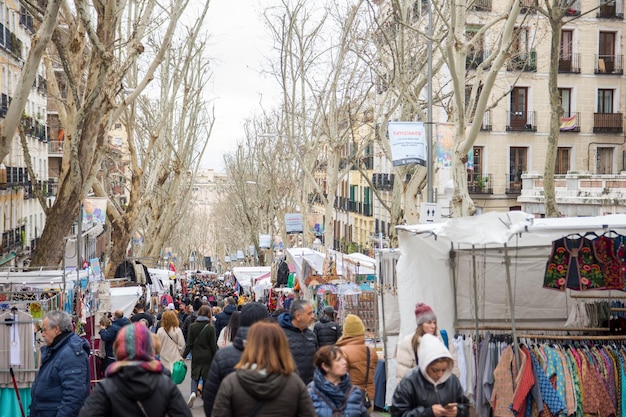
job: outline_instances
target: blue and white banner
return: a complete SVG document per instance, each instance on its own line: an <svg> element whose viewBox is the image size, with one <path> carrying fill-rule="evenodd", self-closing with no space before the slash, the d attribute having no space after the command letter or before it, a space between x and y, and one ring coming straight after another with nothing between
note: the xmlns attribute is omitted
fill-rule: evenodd
<svg viewBox="0 0 626 417"><path fill-rule="evenodd" d="M423 122L388 122L388 133L391 149L393 166L398 166L414 164L418 164L423 166L427 166L427 149L425 129Z"/></svg>

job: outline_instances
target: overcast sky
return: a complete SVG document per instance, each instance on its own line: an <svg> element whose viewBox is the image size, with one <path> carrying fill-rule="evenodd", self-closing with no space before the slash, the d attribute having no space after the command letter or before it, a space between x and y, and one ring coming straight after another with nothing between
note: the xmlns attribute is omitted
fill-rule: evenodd
<svg viewBox="0 0 626 417"><path fill-rule="evenodd" d="M212 94L214 99L216 122L203 161L203 167L212 168L218 171L223 171L223 155L234 149L243 136L243 120L260 111L259 102L262 97L264 107L271 107L278 93L275 81L261 74L261 65L268 67L263 56L271 53L271 42L259 13L262 3L267 4L276 0L246 0L242 1L222 0L211 0L206 25L211 37L208 54L212 60L212 68L214 72Z"/></svg>

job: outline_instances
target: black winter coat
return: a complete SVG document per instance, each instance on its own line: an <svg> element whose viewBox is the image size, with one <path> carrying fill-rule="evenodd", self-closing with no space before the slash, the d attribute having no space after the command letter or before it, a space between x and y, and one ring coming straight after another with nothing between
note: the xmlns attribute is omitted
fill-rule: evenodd
<svg viewBox="0 0 626 417"><path fill-rule="evenodd" d="M106 329L101 329L99 333L101 338L105 343L105 350L107 358L115 359L113 351L113 345L120 329L130 323L129 319L125 317L121 317L121 318L114 320L111 325Z"/></svg>
<svg viewBox="0 0 626 417"><path fill-rule="evenodd" d="M192 414L180 390L173 382L170 375L163 373L153 373L136 366L127 366L114 375L106 378L97 384L80 411L79 417L143 417L147 415L151 417L191 417ZM138 401L145 410L145 415L139 406Z"/></svg>
<svg viewBox="0 0 626 417"><path fill-rule="evenodd" d="M216 315L216 319L214 324L216 330L216 334L219 335L222 329L227 326L233 313L237 310L237 305L230 305L225 306L223 311Z"/></svg>
<svg viewBox="0 0 626 417"><path fill-rule="evenodd" d="M243 341L247 338L247 334L249 327L240 327L237 332L232 344L223 348L218 350L213 359L207 379L203 384L202 397L203 405L206 417L210 417L218 390L223 379L235 370L234 366L240 361L244 347Z"/></svg>
<svg viewBox="0 0 626 417"><path fill-rule="evenodd" d="M315 334L316 334L319 347L335 344L342 334L341 326L326 316L322 316L319 321L319 322L315 324L314 329Z"/></svg>
<svg viewBox="0 0 626 417"><path fill-rule="evenodd" d="M402 379L396 388L393 397L391 411L391 417L433 417L432 404L440 404L457 403L457 417L469 417L469 400L464 396L462 387L458 379L455 375L451 374L448 379L436 386L431 382L425 379L419 368L415 368L407 375Z"/></svg>
<svg viewBox="0 0 626 417"><path fill-rule="evenodd" d="M290 350L294 359L299 375L303 382L307 384L312 381L315 368L313 362L313 357L318 348L317 338L314 332L308 328L303 331L295 327L291 322L291 317L289 313L284 313L278 316L278 322L288 338Z"/></svg>

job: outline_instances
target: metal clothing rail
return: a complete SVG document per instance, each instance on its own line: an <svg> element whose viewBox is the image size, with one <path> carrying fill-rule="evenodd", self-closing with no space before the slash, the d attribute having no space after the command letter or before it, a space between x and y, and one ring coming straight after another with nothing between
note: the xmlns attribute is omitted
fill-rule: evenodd
<svg viewBox="0 0 626 417"><path fill-rule="evenodd" d="M607 332L611 330L609 328L601 327L582 327L578 328L572 327L573 328L557 327L541 327L525 326L521 326L516 328L517 330L530 331L570 332ZM511 326L484 325L486 326L479 326L478 329L480 331L501 331L512 330ZM457 330L476 330L476 327L472 326L458 326L454 328Z"/></svg>
<svg viewBox="0 0 626 417"><path fill-rule="evenodd" d="M584 295L572 294L568 296L571 298L578 299L626 299L626 295Z"/></svg>
<svg viewBox="0 0 626 417"><path fill-rule="evenodd" d="M593 336L587 335L583 336L565 335L554 335L532 334L520 334L516 337L520 338L535 339L543 339L566 340L582 340L580 341L589 340L626 340L626 335L599 336Z"/></svg>

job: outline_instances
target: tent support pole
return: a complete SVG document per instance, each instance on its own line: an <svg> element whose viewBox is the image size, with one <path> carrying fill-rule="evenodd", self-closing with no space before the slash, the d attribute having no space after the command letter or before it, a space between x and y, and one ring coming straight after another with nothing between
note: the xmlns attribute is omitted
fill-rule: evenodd
<svg viewBox="0 0 626 417"><path fill-rule="evenodd" d="M456 279L456 253L454 250L454 245L451 241L451 247L449 255L450 268L452 272L452 282L454 306L454 327L456 328L458 324L457 296Z"/></svg>
<svg viewBox="0 0 626 417"><path fill-rule="evenodd" d="M519 348L517 338L517 334L515 320L514 307L513 294L511 282L510 267L510 260L508 248L508 244L504 243L504 256L506 271L506 278L508 294L510 311L511 325L512 339L518 370L520 365Z"/></svg>
<svg viewBox="0 0 626 417"><path fill-rule="evenodd" d="M475 340L478 341L479 339L479 335L478 300L477 281L476 258L475 249L475 245L472 245L472 258L473 280L474 303L475 325Z"/></svg>

